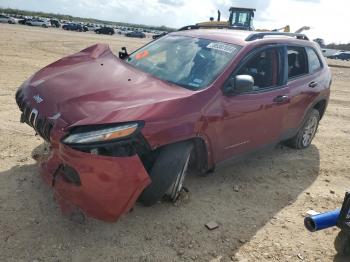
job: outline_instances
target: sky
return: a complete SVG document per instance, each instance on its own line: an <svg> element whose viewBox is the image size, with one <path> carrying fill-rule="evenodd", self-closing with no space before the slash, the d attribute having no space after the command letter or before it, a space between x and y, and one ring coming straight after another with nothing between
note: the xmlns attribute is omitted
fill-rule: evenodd
<svg viewBox="0 0 350 262"><path fill-rule="evenodd" d="M303 26L310 26L311 28L306 34L313 39L318 37L325 39L326 43L336 42L337 43L350 43L350 31L348 19L350 7L350 0L304 0L126 0L14 0L0 0L0 7L8 7L36 11L50 12L90 18L120 22L125 22L160 26L165 25L170 27L177 28L194 23L208 20L212 16L216 18L218 9L220 9L222 14L222 20L228 18L228 10L230 6L252 7L257 9L254 24L255 28L268 29L273 29L282 27L286 25L290 25L293 32Z"/></svg>

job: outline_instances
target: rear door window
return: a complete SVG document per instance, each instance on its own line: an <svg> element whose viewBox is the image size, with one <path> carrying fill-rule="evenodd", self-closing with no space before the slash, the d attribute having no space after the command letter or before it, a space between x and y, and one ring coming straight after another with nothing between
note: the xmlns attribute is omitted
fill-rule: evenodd
<svg viewBox="0 0 350 262"><path fill-rule="evenodd" d="M288 79L292 79L300 76L308 74L308 69L307 56L304 48L302 47L293 47L289 46L288 49Z"/></svg>
<svg viewBox="0 0 350 262"><path fill-rule="evenodd" d="M313 73L321 69L322 65L318 56L316 52L313 48L308 47L306 48L308 59L309 69L310 73Z"/></svg>

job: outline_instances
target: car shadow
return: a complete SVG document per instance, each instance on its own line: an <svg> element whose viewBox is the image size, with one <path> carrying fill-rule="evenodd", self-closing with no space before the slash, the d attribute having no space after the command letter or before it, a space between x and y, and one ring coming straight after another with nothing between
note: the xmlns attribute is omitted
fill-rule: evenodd
<svg viewBox="0 0 350 262"><path fill-rule="evenodd" d="M177 204L163 202L150 207L144 207L137 204L132 212L123 217L116 223L106 223L89 218L85 224L76 224L62 216L52 196L52 190L42 182L35 164L14 166L9 170L0 173L0 184L4 189L1 194L4 204L0 209L0 218L4 233L0 238L4 238L5 248L1 256L14 258L47 260L49 255L51 259L97 261L165 261L190 260L207 261L220 255L229 260L244 243L248 242L260 228L273 219L278 212L295 201L299 195L313 183L319 174L320 162L319 150L312 144L307 150L294 150L284 147L278 147L260 152L240 159L227 161L213 173L205 177L189 174L184 185L190 190ZM211 232L204 225L213 220L220 226Z"/></svg>
<svg viewBox="0 0 350 262"><path fill-rule="evenodd" d="M337 254L334 258L333 262L334 261L335 262L346 262L350 261L350 256L345 256Z"/></svg>

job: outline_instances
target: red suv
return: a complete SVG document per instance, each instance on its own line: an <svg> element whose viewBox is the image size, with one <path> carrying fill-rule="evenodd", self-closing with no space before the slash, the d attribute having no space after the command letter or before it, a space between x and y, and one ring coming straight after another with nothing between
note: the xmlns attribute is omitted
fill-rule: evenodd
<svg viewBox="0 0 350 262"><path fill-rule="evenodd" d="M46 66L24 82L17 92L16 99L22 113L21 120L32 126L39 135L49 143L49 153L42 157L39 162L41 173L45 181L54 188L55 196L63 211L74 216L83 217L87 215L107 221L113 221L130 210L137 200L147 206L151 205L164 198L176 200L180 192L189 164L202 173L210 171L221 161L282 141L294 148L303 149L310 145L327 105L330 92L331 74L318 46L300 34L263 33L230 30L198 29L171 33L148 44L129 55L125 50L116 57L107 46L102 44L95 45Z"/></svg>

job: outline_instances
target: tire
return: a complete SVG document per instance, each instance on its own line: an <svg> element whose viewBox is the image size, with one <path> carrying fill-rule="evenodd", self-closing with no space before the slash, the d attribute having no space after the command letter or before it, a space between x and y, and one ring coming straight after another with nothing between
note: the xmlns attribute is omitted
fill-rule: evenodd
<svg viewBox="0 0 350 262"><path fill-rule="evenodd" d="M317 131L318 126L320 118L320 115L318 110L314 109L313 108L311 112L310 112L302 126L294 137L286 142L286 144L292 148L299 149L304 149L310 146L311 143Z"/></svg>
<svg viewBox="0 0 350 262"><path fill-rule="evenodd" d="M350 237L345 232L341 230L335 239L334 244L335 249L339 255L345 256L349 256L350 254Z"/></svg>
<svg viewBox="0 0 350 262"><path fill-rule="evenodd" d="M138 200L145 206L149 206L153 205L162 199L165 195L175 202L182 189L182 184L185 178L191 153L193 149L193 145L192 142L187 141L166 146L161 150L149 174L152 181L152 183L143 191Z"/></svg>

